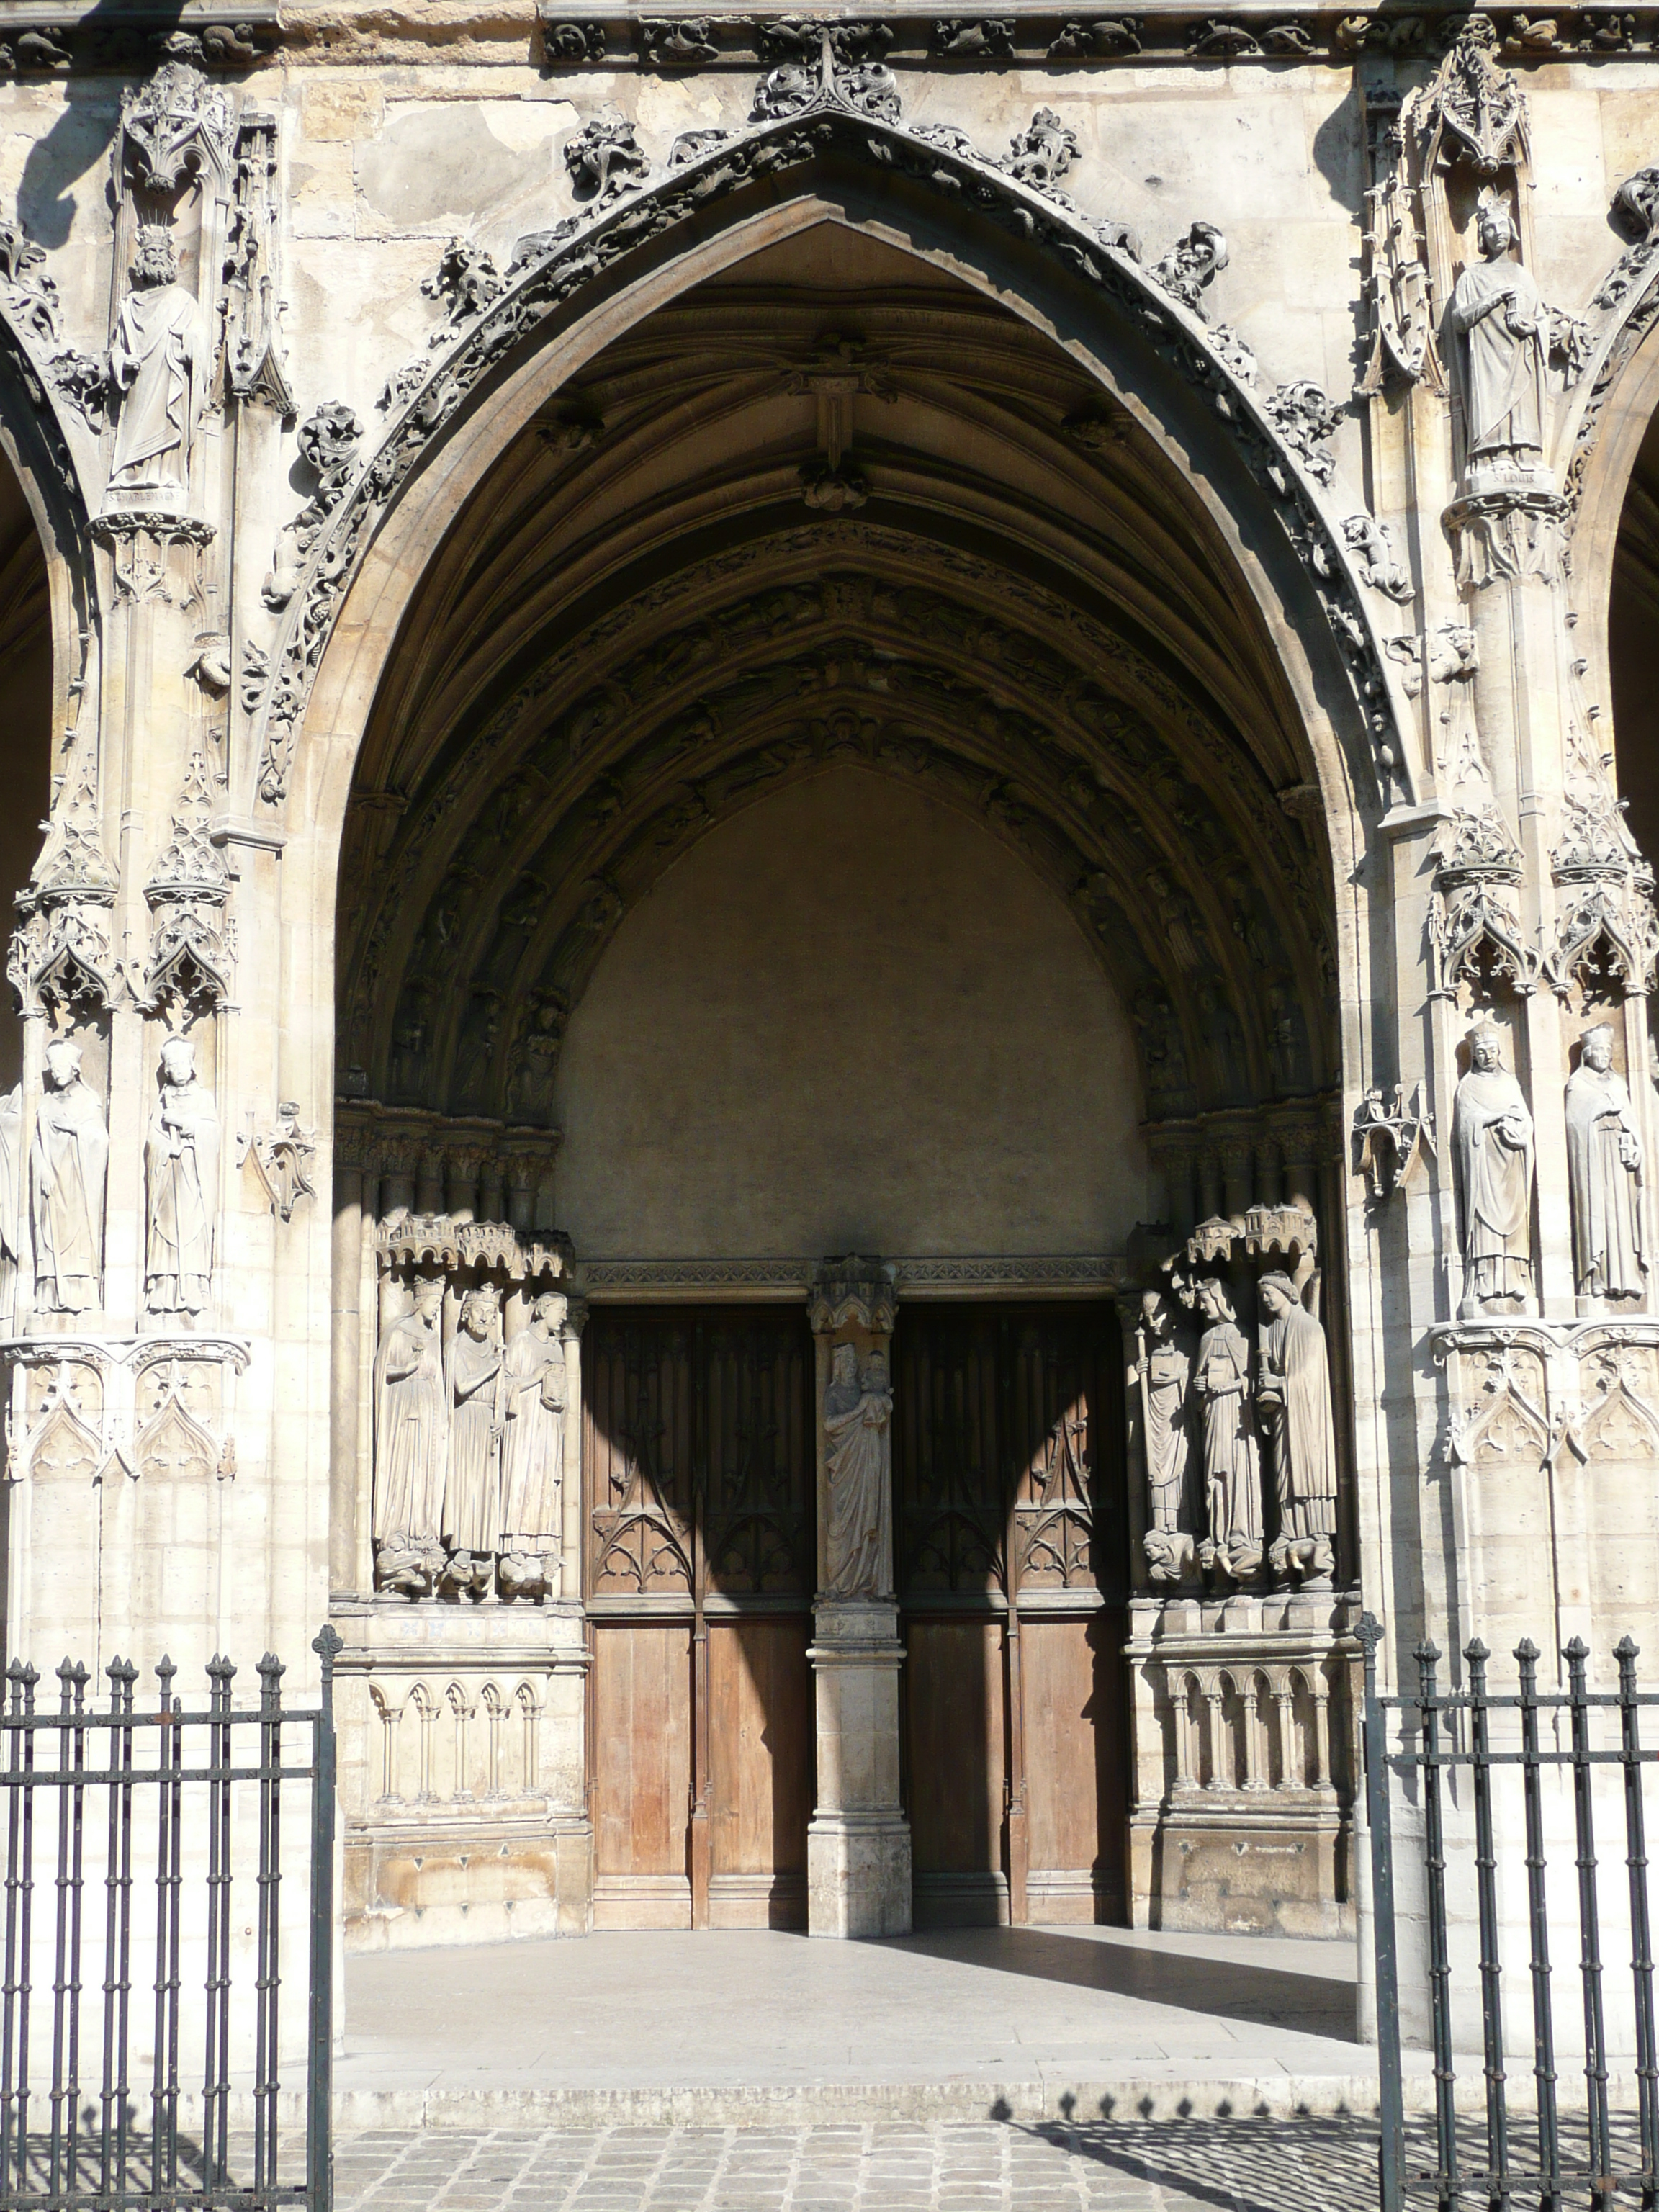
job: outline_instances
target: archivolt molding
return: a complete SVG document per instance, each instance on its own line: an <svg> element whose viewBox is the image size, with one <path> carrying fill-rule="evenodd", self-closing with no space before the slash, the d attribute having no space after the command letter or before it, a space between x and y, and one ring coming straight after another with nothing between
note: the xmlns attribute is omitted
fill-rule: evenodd
<svg viewBox="0 0 1659 2212"><path fill-rule="evenodd" d="M1589 348L1581 386L1583 396L1574 420L1562 478L1566 509L1563 536L1570 547L1589 473L1607 416L1608 403L1659 314L1659 166L1658 162L1637 172L1618 188L1609 218L1628 245L1595 291L1591 301Z"/></svg>
<svg viewBox="0 0 1659 2212"><path fill-rule="evenodd" d="M358 844L374 833L374 807L354 810L342 880L363 896L343 917L346 1085L389 1099L535 1123L550 1112L553 1076L568 1017L616 927L659 874L716 822L790 782L846 762L915 781L988 824L1065 898L1124 994L1139 1034L1151 1110L1176 1116L1213 1104L1305 1092L1323 1078L1326 1054L1317 1034L1326 926L1290 829L1260 779L1174 686L1109 630L989 563L861 522L799 529L685 571L574 638L471 737L380 865L368 866ZM1182 767L1182 754L1202 762L1203 787ZM915 583L921 550L935 584Z"/></svg>
<svg viewBox="0 0 1659 2212"><path fill-rule="evenodd" d="M1323 465L1310 408L1255 392L1248 354L1139 264L1134 242L1121 225L1091 222L1053 185L1035 182L1018 152L999 167L954 129L910 130L897 119L897 94L890 70L836 60L826 40L821 71L775 70L757 104L773 118L732 137L696 131L677 142L663 176L646 183L610 164L586 213L523 240L504 279L474 270L443 342L394 378L383 396L388 425L312 549L289 611L260 731L259 796L272 807L286 799L298 730L339 605L383 516L440 432L511 351L626 263L757 182L782 183L824 157L840 155L889 177L902 177L1042 249L1131 319L1163 358L1205 395L1231 430L1242 456L1306 571L1347 674L1370 751L1364 777L1382 800L1409 794L1410 780L1370 612L1340 524L1326 514L1315 484Z"/></svg>

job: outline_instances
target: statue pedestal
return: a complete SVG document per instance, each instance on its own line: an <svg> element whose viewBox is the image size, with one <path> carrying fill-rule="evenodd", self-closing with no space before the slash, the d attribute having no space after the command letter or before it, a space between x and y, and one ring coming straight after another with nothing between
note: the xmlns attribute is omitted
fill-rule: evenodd
<svg viewBox="0 0 1659 2212"><path fill-rule="evenodd" d="M896 1936L910 1932L912 1911L911 1844L908 1824L901 1806L898 1669L903 1656L894 1601L820 1599L815 1607L815 1639L810 1656L816 1672L817 1807L808 1835L809 1932L815 1936L849 1938Z"/></svg>

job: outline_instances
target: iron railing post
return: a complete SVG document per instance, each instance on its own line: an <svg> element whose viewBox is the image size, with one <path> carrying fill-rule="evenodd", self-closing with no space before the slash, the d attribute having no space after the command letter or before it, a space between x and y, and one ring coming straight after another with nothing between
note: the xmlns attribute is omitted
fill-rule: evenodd
<svg viewBox="0 0 1659 2212"><path fill-rule="evenodd" d="M1466 1647L1471 1726L1471 1753L1476 1836L1475 1851L1480 1960L1483 2048L1486 2089L1487 2172L1494 2202L1504 2203L1507 2189L1509 2164L1496 1870L1497 1863L1492 1802L1492 1768L1486 1679L1487 1648L1478 1637Z"/></svg>
<svg viewBox="0 0 1659 2212"><path fill-rule="evenodd" d="M1441 1794L1440 1700L1437 1689L1438 1647L1426 1640L1415 1650L1419 1681L1417 1699L1421 1730L1420 1761L1424 1781L1424 1821L1431 2003L1437 2138L1437 2201L1440 2212L1455 2212L1461 2194L1455 2106L1455 2080L1450 2010L1450 1966L1446 1893L1446 1864Z"/></svg>
<svg viewBox="0 0 1659 2212"><path fill-rule="evenodd" d="M1364 1653L1364 1679L1362 1735L1371 1873L1371 1896L1379 2082L1379 2212L1402 2212L1404 2203L1404 2126L1389 1775L1387 1741L1387 1714L1377 1687L1377 1655L1382 1631L1374 1614L1364 1613L1357 1632Z"/></svg>
<svg viewBox="0 0 1659 2212"><path fill-rule="evenodd" d="M1607 2077L1598 1909L1586 1667L1588 1646L1576 1636L1564 1649L1568 1665L1580 1931L1581 1972L1584 2019L1588 2137L1592 2200L1597 2212L1611 2212L1614 2197L1608 2129Z"/></svg>
<svg viewBox="0 0 1659 2212"><path fill-rule="evenodd" d="M325 1626L313 1644L320 1661L320 1706L314 1727L313 1806L309 2040L307 2095L307 2156L309 2212L331 2212L331 2066L333 1932L333 1856L335 1835L336 1745L333 1711L333 1669L343 1642L333 1627Z"/></svg>
<svg viewBox="0 0 1659 2212"><path fill-rule="evenodd" d="M1639 1649L1627 1633L1614 1649L1619 1668L1619 1698L1626 1833L1626 1854L1631 1905L1631 1925L1643 2212L1652 2212L1659 2192L1659 2065L1656 2055L1653 1962L1636 1667Z"/></svg>
<svg viewBox="0 0 1659 2212"><path fill-rule="evenodd" d="M1560 2158L1553 2036L1547 1886L1541 1796L1541 1770L1536 1670L1539 1651L1530 1639L1523 1639L1514 1652L1518 1664L1526 1852L1530 1938L1530 1970L1534 2023L1536 2120L1540 2174L1540 2212L1561 2212Z"/></svg>

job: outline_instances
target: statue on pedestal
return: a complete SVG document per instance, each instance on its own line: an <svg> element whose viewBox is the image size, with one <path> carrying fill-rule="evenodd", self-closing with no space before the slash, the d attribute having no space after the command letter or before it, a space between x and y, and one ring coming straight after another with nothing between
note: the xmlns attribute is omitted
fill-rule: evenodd
<svg viewBox="0 0 1659 2212"><path fill-rule="evenodd" d="M537 1298L529 1323L507 1346L504 1357L504 1427L501 1445L501 1526L499 1581L502 1595L533 1595L544 1592L556 1577L562 1533L562 1465L567 1382L565 1354L561 1335L568 1304L562 1294L549 1292Z"/></svg>
<svg viewBox="0 0 1659 2212"><path fill-rule="evenodd" d="M145 1149L147 1192L146 1301L150 1311L199 1313L209 1303L212 1272L220 1127L215 1098L196 1073L193 1046L184 1037L169 1037L161 1048L160 1097L152 1116Z"/></svg>
<svg viewBox="0 0 1659 2212"><path fill-rule="evenodd" d="M1500 1035L1494 1024L1475 1030L1470 1040L1470 1068L1455 1088L1452 1146L1457 1173L1465 1290L1459 1312L1463 1319L1479 1319L1489 1304L1517 1304L1531 1296L1530 1201L1534 1168L1534 1123L1518 1082L1502 1065Z"/></svg>
<svg viewBox="0 0 1659 2212"><path fill-rule="evenodd" d="M1264 1275L1257 1285L1264 1322L1260 1335L1256 1405L1273 1473L1279 1524L1269 1556L1276 1575L1298 1574L1304 1589L1331 1589L1334 1577L1337 1472L1327 1341L1321 1324L1300 1301L1290 1276L1275 1271Z"/></svg>
<svg viewBox="0 0 1659 2212"><path fill-rule="evenodd" d="M1597 1024L1582 1036L1580 1063L1565 1085L1565 1109L1576 1287L1581 1298L1615 1301L1639 1300L1645 1295L1647 1267L1641 1202L1642 1149L1628 1086L1613 1068L1613 1031L1608 1024Z"/></svg>
<svg viewBox="0 0 1659 2212"><path fill-rule="evenodd" d="M1229 1290L1218 1279L1205 1278L1195 1289L1200 1312L1206 1323L1192 1374L1192 1389L1202 1412L1204 1465L1209 1531L1199 1551L1201 1565L1240 1582L1257 1571L1262 1558L1262 1522L1258 1443L1250 1399L1249 1341L1237 1324Z"/></svg>
<svg viewBox="0 0 1659 2212"><path fill-rule="evenodd" d="M179 282L176 251L165 226L141 226L131 274L133 288L123 302L110 352L110 382L121 398L109 488L112 495L152 495L155 506L181 510L188 501L190 449L202 415L213 353L195 293ZM136 497L133 506L153 503Z"/></svg>
<svg viewBox="0 0 1659 2212"><path fill-rule="evenodd" d="M421 1275L415 1279L413 1310L386 1326L374 1364L374 1492L373 1525L380 1584L416 1596L430 1593L444 1564L439 1517L445 1485L448 1422L448 1399L443 1363L441 1325L445 1285L441 1275Z"/></svg>
<svg viewBox="0 0 1659 2212"><path fill-rule="evenodd" d="M470 1289L463 1298L459 1328L450 1350L447 1376L450 1395L448 1467L444 1492L442 1536L452 1553L444 1578L459 1589L483 1589L489 1580L501 1527L498 1455L503 1418L503 1362L498 1328L500 1295L493 1285Z"/></svg>
<svg viewBox="0 0 1659 2212"><path fill-rule="evenodd" d="M889 1486L890 1429L893 1402L885 1355L871 1352L860 1374L855 1346L843 1342L834 1346L830 1381L824 1395L823 1419L827 1449L828 1498L825 1590L840 1598L878 1598L890 1594L891 1575L885 1539Z"/></svg>
<svg viewBox="0 0 1659 2212"><path fill-rule="evenodd" d="M1452 360L1463 415L1465 477L1474 489L1481 479L1509 477L1528 483L1542 474L1549 328L1549 313L1528 270L1509 258L1514 230L1508 207L1499 199L1484 202L1477 215L1477 237L1481 260L1465 269L1454 287L1448 312Z"/></svg>
<svg viewBox="0 0 1659 2212"><path fill-rule="evenodd" d="M1170 1301L1156 1291L1144 1293L1131 1381L1139 1395L1148 1489L1148 1526L1143 1540L1151 1578L1155 1583L1176 1583L1189 1571L1194 1556L1190 1474L1192 1462L1188 1389L1193 1364L1190 1339L1182 1340Z"/></svg>
<svg viewBox="0 0 1659 2212"><path fill-rule="evenodd" d="M82 1048L66 1037L49 1042L45 1052L45 1088L37 1109L30 1154L31 1213L34 1245L36 1305L41 1311L83 1312L100 1305L108 1139L102 1108L81 1076Z"/></svg>

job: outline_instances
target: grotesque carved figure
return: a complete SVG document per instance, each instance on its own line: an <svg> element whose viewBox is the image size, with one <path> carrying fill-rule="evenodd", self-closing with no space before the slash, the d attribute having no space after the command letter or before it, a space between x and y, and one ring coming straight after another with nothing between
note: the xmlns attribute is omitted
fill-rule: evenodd
<svg viewBox="0 0 1659 2212"><path fill-rule="evenodd" d="M1642 1151L1629 1089L1612 1066L1613 1034L1610 1025L1598 1023L1582 1036L1580 1063L1565 1086L1565 1109L1577 1289L1580 1298L1626 1301L1643 1297L1648 1270L1641 1204Z"/></svg>
<svg viewBox="0 0 1659 2212"><path fill-rule="evenodd" d="M422 1275L415 1281L413 1310L386 1326L374 1367L375 1434L374 1529L381 1585L416 1596L429 1593L444 1564L438 1524L445 1484L448 1425L448 1401L443 1364L441 1324L445 1285L441 1275Z"/></svg>
<svg viewBox="0 0 1659 2212"><path fill-rule="evenodd" d="M220 1124L214 1095L198 1078L192 1045L184 1037L171 1037L161 1047L160 1096L152 1116L145 1149L147 1196L146 1301L150 1311L199 1313L209 1302L212 1267Z"/></svg>
<svg viewBox="0 0 1659 2212"><path fill-rule="evenodd" d="M101 1106L81 1076L82 1048L65 1037L50 1042L45 1054L45 1090L37 1110L31 1148L31 1211L34 1243L36 1304L43 1311L80 1312L97 1308L100 1302L108 1138Z"/></svg>
<svg viewBox="0 0 1659 2212"><path fill-rule="evenodd" d="M1534 1156L1534 1123L1518 1082L1503 1067L1499 1031L1490 1024L1474 1031L1470 1041L1470 1068L1457 1085L1454 1106L1453 1146L1457 1174L1466 1292L1460 1310L1464 1319L1479 1318L1489 1304L1516 1304L1531 1296L1530 1206Z"/></svg>
<svg viewBox="0 0 1659 2212"><path fill-rule="evenodd" d="M825 1588L837 1597L874 1598L890 1589L891 1576L886 1537L890 1427L893 1402L884 1354L873 1351L865 1363L861 1378L855 1346L843 1342L834 1348L830 1382L825 1391L823 1419L827 1447L828 1501Z"/></svg>
<svg viewBox="0 0 1659 2212"><path fill-rule="evenodd" d="M176 252L166 228L147 225L141 228L131 273L133 287L123 304L111 349L109 380L121 398L110 483L111 495L133 495L129 503L180 509L187 501L191 449L204 406L212 349L196 295L179 281Z"/></svg>
<svg viewBox="0 0 1659 2212"><path fill-rule="evenodd" d="M1203 1417L1203 1464L1207 1498L1208 1533L1199 1555L1206 1568L1241 1582L1259 1569L1263 1550L1258 1444L1250 1400L1249 1344L1237 1323L1228 1287L1218 1279L1205 1279L1197 1285L1197 1304L1205 1324L1191 1382Z"/></svg>
<svg viewBox="0 0 1659 2212"><path fill-rule="evenodd" d="M1192 1442L1188 1423L1188 1387L1192 1367L1191 1338L1182 1339L1170 1301L1152 1290L1143 1295L1132 1380L1138 1389L1147 1473L1149 1525L1144 1540L1151 1579L1157 1583L1177 1583L1188 1570L1194 1554L1190 1479Z"/></svg>
<svg viewBox="0 0 1659 2212"><path fill-rule="evenodd" d="M505 1412L501 1450L502 1524L499 1577L502 1594L532 1595L547 1590L556 1571L561 1531L563 1440L567 1374L562 1334L568 1307L565 1297L550 1291L537 1299L529 1324L507 1345L503 1361Z"/></svg>
<svg viewBox="0 0 1659 2212"><path fill-rule="evenodd" d="M1549 319L1537 287L1527 269L1509 258L1514 232L1508 208L1498 199L1485 202L1476 221L1480 261L1465 269L1454 288L1447 315L1458 391L1462 405L1465 474L1471 489L1507 478L1528 480L1542 471Z"/></svg>
<svg viewBox="0 0 1659 2212"><path fill-rule="evenodd" d="M499 1332L499 1293L492 1285L467 1291L462 1303L459 1328L449 1353L450 1436L442 1522L442 1539L452 1553L445 1578L459 1590L481 1589L489 1583L501 1524L498 1457L501 1423L502 1354Z"/></svg>
<svg viewBox="0 0 1659 2212"><path fill-rule="evenodd" d="M1304 1589L1330 1589L1334 1574L1337 1474L1328 1352L1323 1328L1299 1299L1291 1277L1274 1271L1263 1276L1257 1285L1264 1323L1260 1334L1256 1405L1273 1473L1279 1524L1269 1556L1277 1575L1299 1574Z"/></svg>

